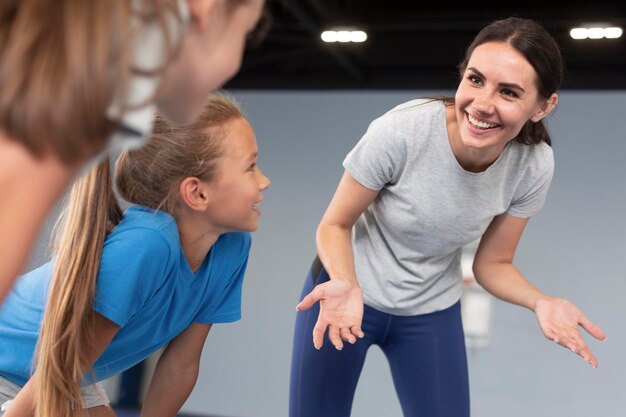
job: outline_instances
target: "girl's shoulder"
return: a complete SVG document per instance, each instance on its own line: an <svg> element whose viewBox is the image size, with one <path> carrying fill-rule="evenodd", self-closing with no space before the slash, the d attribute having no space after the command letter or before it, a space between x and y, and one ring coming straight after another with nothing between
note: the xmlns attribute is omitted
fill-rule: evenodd
<svg viewBox="0 0 626 417"><path fill-rule="evenodd" d="M231 232L220 235L214 246L223 254L227 254L238 258L247 256L251 247L251 234L248 232Z"/></svg>
<svg viewBox="0 0 626 417"><path fill-rule="evenodd" d="M173 238L178 240L179 236L175 219L170 214L166 212L141 206L131 206L125 210L122 220L113 230L110 235L114 235L131 232L139 238L144 234L148 236L156 234L161 234L166 238Z"/></svg>
<svg viewBox="0 0 626 417"><path fill-rule="evenodd" d="M105 247L107 251L116 250L123 253L130 250L137 255L144 252L154 256L161 256L166 258L177 251L180 246L180 240L177 226L173 217L168 213L139 206L133 206L125 210L122 220L105 239Z"/></svg>

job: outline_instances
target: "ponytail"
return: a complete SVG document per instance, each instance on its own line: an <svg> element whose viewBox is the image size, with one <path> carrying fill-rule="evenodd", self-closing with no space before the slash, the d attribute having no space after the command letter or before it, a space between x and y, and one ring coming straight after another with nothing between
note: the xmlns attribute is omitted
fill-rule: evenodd
<svg viewBox="0 0 626 417"><path fill-rule="evenodd" d="M94 318L93 303L97 277L105 236L121 221L122 211L113 192L109 161L105 160L75 184L71 190L68 203L57 224L55 243L55 261L46 310L40 334L36 377L35 412L36 417L72 417L81 415L82 399L80 384L91 367L90 348L94 342L93 326Z"/></svg>
<svg viewBox="0 0 626 417"><path fill-rule="evenodd" d="M549 133L542 120L535 123L529 120L522 128L516 139L519 142L526 145L533 145L538 144L542 142L546 142L551 147L551 139Z"/></svg>
<svg viewBox="0 0 626 417"><path fill-rule="evenodd" d="M106 159L72 186L66 207L59 220L55 233L55 264L39 340L35 379L35 417L78 417L82 407L81 383L92 366L90 355L94 341L94 314L93 307L96 282L105 238L121 220L122 212L113 189L110 164ZM148 144L138 149L125 150L116 162L116 183L119 194L127 202L175 214L178 199L174 191L183 179L192 176L210 182L216 174L217 164L224 151L222 144L228 137L230 123L243 117L237 103L225 93L209 96L203 111L193 125L178 127L172 126L162 117L156 117L152 136Z"/></svg>

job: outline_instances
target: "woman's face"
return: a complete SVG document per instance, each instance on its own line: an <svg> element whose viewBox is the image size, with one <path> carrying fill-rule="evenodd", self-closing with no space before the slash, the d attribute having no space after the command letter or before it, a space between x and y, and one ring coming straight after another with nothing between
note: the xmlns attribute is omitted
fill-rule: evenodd
<svg viewBox="0 0 626 417"><path fill-rule="evenodd" d="M502 151L508 142L515 138L528 120L539 121L549 113L556 103L556 93L547 100L539 95L537 84L537 75L533 67L519 52L506 42L488 42L475 48L470 58L455 97L455 110L461 141L467 147L492 151L498 153Z"/></svg>
<svg viewBox="0 0 626 417"><path fill-rule="evenodd" d="M188 0L190 15L189 27L183 39L180 51L176 59L168 68L157 104L161 112L174 124L187 124L193 122L204 107L207 96L220 87L236 74L240 67L247 36L255 27L263 9L264 0Z"/></svg>

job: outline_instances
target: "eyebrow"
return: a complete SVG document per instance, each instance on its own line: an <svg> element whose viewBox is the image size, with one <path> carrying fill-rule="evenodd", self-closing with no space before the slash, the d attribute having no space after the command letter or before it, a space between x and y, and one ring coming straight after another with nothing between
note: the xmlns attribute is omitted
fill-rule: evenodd
<svg viewBox="0 0 626 417"><path fill-rule="evenodd" d="M499 83L498 86L514 89L516 89L524 93L525 93L525 90L519 85L515 83ZM481 78L486 79L486 78L480 71L473 67L468 67L467 69L475 73L481 77Z"/></svg>

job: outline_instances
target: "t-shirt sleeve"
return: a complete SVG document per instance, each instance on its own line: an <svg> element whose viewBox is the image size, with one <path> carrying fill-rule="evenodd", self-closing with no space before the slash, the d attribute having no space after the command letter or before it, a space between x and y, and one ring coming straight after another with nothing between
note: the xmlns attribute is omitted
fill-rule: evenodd
<svg viewBox="0 0 626 417"><path fill-rule="evenodd" d="M101 314L121 327L125 325L157 291L167 272L171 256L171 249L161 234L154 230L138 228L119 233L106 241L103 251L97 281L94 305L94 310Z"/></svg>
<svg viewBox="0 0 626 417"><path fill-rule="evenodd" d="M365 187L374 190L381 190L385 185L396 182L405 166L407 158L407 150L406 141L402 139L402 136L395 127L394 118L388 114L386 114L372 122L364 135L357 144L348 154L344 160L343 166L352 177Z"/></svg>
<svg viewBox="0 0 626 417"><path fill-rule="evenodd" d="M211 280L215 280L216 284L211 289L210 299L205 308L199 313L194 321L201 323L224 323L233 322L241 319L241 309L242 287L248 261L251 244L251 236L247 233L231 233L224 242L220 242L220 246L214 255L214 266L215 274L211 274Z"/></svg>
<svg viewBox="0 0 626 417"><path fill-rule="evenodd" d="M554 170L554 160L551 148L547 145L533 145L536 146L543 146L546 150L539 153L535 163L530 165L514 196L513 200L507 211L508 215L521 218L528 218L538 213L543 207L552 181Z"/></svg>

